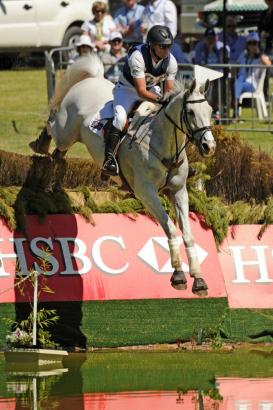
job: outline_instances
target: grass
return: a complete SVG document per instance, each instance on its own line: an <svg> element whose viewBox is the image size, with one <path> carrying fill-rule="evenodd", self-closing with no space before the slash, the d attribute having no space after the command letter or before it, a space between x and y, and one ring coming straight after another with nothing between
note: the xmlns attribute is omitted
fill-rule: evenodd
<svg viewBox="0 0 273 410"><path fill-rule="evenodd" d="M32 153L28 147L28 143L39 135L48 115L47 102L46 73L44 69L36 70L22 70L0 71L0 93L2 97L0 101L0 149L28 155ZM246 140L252 145L265 151L272 154L273 138L273 134L266 131L267 124L264 124L256 120L252 127L265 127L264 133L258 132L240 132L242 138ZM69 156L73 156L85 158L90 158L89 154L84 146L80 144L76 144L69 152ZM243 118L249 119L250 115L251 109L243 109ZM242 124L238 124L240 128L245 128L249 126L247 122Z"/></svg>
<svg viewBox="0 0 273 410"><path fill-rule="evenodd" d="M27 144L39 135L48 117L47 89L46 82L46 73L44 69L37 70L20 70L0 71L0 149L10 152L14 152L27 155L32 153ZM84 158L91 158L84 146L80 144L76 144L71 150L69 156L76 156Z"/></svg>

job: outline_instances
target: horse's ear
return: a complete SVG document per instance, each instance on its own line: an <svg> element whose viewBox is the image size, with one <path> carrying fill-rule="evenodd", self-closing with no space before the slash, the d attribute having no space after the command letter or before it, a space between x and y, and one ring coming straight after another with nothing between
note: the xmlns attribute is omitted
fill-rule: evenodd
<svg viewBox="0 0 273 410"><path fill-rule="evenodd" d="M196 80L194 79L191 84L189 90L189 94L192 94L194 90L196 87Z"/></svg>
<svg viewBox="0 0 273 410"><path fill-rule="evenodd" d="M210 81L208 78L205 83L204 89L204 93L205 95L208 91L210 85Z"/></svg>

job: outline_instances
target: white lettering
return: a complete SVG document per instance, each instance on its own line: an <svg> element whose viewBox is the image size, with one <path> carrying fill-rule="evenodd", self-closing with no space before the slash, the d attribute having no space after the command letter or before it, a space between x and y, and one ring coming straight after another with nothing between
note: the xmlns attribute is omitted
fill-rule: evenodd
<svg viewBox="0 0 273 410"><path fill-rule="evenodd" d="M59 241L61 245L64 258L65 268L64 272L60 272L60 274L67 275L78 274L82 274L86 273L90 271L92 266L90 259L85 255L87 249L85 243L81 240L77 238L67 237L69 238L56 238L56 241ZM82 265L82 268L78 270L74 269L72 261L72 257L81 261ZM77 252L73 251L71 255L69 247L69 243L72 243L77 246L78 250Z"/></svg>
<svg viewBox="0 0 273 410"><path fill-rule="evenodd" d="M46 243L50 249L51 250L53 250L53 244L51 238L50 238L37 237L30 241L30 247L33 253L41 259L42 261L41 263L45 262L47 267L49 263L52 267L52 269L45 272L44 270L40 268L39 264L36 262L34 262L34 269L40 273L44 273L47 275L51 275L55 274L58 270L59 268L59 264L57 260L54 256L51 255L50 251L48 252L44 249L39 248L37 245L40 242Z"/></svg>
<svg viewBox="0 0 273 410"><path fill-rule="evenodd" d="M272 283L273 280L268 277L268 272L266 262L265 254L265 250L268 249L268 246L251 246L250 248L256 251L257 256L256 260L243 261L241 252L246 246L230 246L229 248L233 254L235 265L236 279L233 280L233 283L248 283L251 281L247 279L246 280L244 270L244 266L255 266L257 265L260 277L260 278L255 281L257 283Z"/></svg>
<svg viewBox="0 0 273 410"><path fill-rule="evenodd" d="M96 240L93 246L92 252L92 256L97 266L103 271L110 274L119 274L125 271L126 271L129 266L129 263L127 263L122 267L119 269L113 269L106 265L102 259L101 254L101 248L102 244L106 241L110 241L115 242L120 245L121 249L125 249L125 245L121 236L114 237L116 236L105 236Z"/></svg>
<svg viewBox="0 0 273 410"><path fill-rule="evenodd" d="M16 259L17 257L18 265L18 271L23 275L28 275L28 269L25 257L25 255L23 247L23 242L27 239L23 238L9 238L8 241L15 244L15 253L13 253L3 254L0 250L0 277L5 277L10 276L10 273L6 272L5 270L4 263L4 259ZM0 242L3 242L3 239L0 239Z"/></svg>

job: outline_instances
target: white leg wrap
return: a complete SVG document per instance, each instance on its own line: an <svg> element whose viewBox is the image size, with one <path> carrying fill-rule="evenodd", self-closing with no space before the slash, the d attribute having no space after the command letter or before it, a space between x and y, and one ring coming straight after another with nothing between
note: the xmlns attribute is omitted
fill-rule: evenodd
<svg viewBox="0 0 273 410"><path fill-rule="evenodd" d="M173 268L180 268L182 264L182 262L179 250L179 243L177 238L173 239L168 239L168 243L171 257L171 264Z"/></svg>
<svg viewBox="0 0 273 410"><path fill-rule="evenodd" d="M190 274L192 276L197 277L201 277L201 271L199 261L197 256L197 252L195 246L191 246L186 248L186 252L189 264Z"/></svg>

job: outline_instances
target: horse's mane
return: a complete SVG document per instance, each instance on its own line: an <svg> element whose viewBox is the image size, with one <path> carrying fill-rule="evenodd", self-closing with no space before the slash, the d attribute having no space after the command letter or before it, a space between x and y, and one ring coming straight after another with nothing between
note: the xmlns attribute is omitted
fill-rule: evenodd
<svg viewBox="0 0 273 410"><path fill-rule="evenodd" d="M104 77L104 68L102 63L99 57L94 53L89 54L91 55L79 57L71 66L70 65L67 69L56 84L55 91L53 96L49 103L49 108L52 110L58 110L61 103L63 99L69 90L77 83L87 78L93 77L98 78Z"/></svg>

